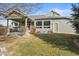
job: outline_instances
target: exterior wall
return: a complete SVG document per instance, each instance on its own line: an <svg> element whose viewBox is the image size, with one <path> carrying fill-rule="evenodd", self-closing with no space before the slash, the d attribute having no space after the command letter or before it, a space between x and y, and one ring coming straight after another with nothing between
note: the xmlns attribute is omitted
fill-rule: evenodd
<svg viewBox="0 0 79 59"><path fill-rule="evenodd" d="M75 31L72 27L71 23L68 21L70 20L64 19L60 20L52 20L53 24L53 30L54 28L53 32L58 33L64 33L71 34L75 34ZM54 27L55 23L59 24L58 25L58 32L55 32L55 25Z"/></svg>
<svg viewBox="0 0 79 59"><path fill-rule="evenodd" d="M49 19L46 21L50 20L50 25L51 23L50 28L44 28L44 24L42 27L43 28L36 28L36 31L37 33L41 32L39 33L53 33L51 32L56 33L62 33L71 34L75 34L75 31L72 27L71 22L70 24L69 20L65 19L57 19L55 20ZM58 32L55 31L55 23L59 24L58 25ZM34 22L34 26L36 27L36 23L35 25L36 21L40 21L38 20L36 20ZM41 19L42 23L47 20L42 20Z"/></svg>

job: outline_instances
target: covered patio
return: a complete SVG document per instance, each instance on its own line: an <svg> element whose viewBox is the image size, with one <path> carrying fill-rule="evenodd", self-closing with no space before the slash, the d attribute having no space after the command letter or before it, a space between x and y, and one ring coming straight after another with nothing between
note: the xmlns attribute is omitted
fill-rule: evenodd
<svg viewBox="0 0 79 59"><path fill-rule="evenodd" d="M32 19L31 21L30 17L29 19L28 16L27 16L20 10L16 8L11 8L13 9L9 9L7 12L9 13L4 17L7 19L7 35L9 35L11 33L19 33L23 34L30 33L32 31L33 23L34 23ZM9 25L10 19L12 21L11 25Z"/></svg>

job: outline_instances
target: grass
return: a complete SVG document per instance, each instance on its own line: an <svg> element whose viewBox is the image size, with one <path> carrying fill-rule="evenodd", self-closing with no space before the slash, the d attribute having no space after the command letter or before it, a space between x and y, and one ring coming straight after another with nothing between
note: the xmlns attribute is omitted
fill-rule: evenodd
<svg viewBox="0 0 79 59"><path fill-rule="evenodd" d="M18 41L16 45L14 47L15 47L14 52L15 50L15 54L13 55L22 56L74 56L79 55L79 50L78 49L73 42L75 35L61 34L35 34L33 35L28 38L27 38L22 41ZM10 47L9 49L8 47L9 51L11 51L13 50L13 47Z"/></svg>

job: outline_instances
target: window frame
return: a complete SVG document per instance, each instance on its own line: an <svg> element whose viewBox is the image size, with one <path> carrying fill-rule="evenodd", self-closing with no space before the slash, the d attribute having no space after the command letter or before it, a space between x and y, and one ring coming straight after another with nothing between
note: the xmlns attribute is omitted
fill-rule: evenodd
<svg viewBox="0 0 79 59"><path fill-rule="evenodd" d="M50 27L51 23L50 20L44 20L44 28L52 28ZM49 25L45 25L45 21L46 22L49 21L50 22Z"/></svg>
<svg viewBox="0 0 79 59"><path fill-rule="evenodd" d="M35 24L36 24L36 28L42 28L42 24L43 26L42 21L43 20L37 20ZM38 27L37 22L41 22L41 26L40 24Z"/></svg>

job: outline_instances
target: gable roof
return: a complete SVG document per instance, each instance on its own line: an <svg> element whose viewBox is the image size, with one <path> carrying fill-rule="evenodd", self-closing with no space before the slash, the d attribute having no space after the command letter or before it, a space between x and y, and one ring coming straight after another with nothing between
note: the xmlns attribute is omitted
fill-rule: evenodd
<svg viewBox="0 0 79 59"><path fill-rule="evenodd" d="M27 17L25 13L20 9L16 7L13 7L11 8L6 11L6 15L5 18L13 20L14 19L18 21L24 21L24 17L25 19ZM18 19L20 20L17 20Z"/></svg>
<svg viewBox="0 0 79 59"><path fill-rule="evenodd" d="M26 15L22 10L17 7L15 7L15 6L11 8L6 11L5 10L6 15L7 15L12 12L15 11L19 13L24 16L26 16Z"/></svg>
<svg viewBox="0 0 79 59"><path fill-rule="evenodd" d="M67 17L63 16L54 16L56 17L51 16L41 15L37 15L33 16L27 16L30 18L34 20L35 19L41 19L39 20L46 19L66 19L71 20L72 18L73 17L69 17L65 16Z"/></svg>
<svg viewBox="0 0 79 59"><path fill-rule="evenodd" d="M50 11L45 15L50 16L59 16L61 15L57 12L52 10Z"/></svg>
<svg viewBox="0 0 79 59"><path fill-rule="evenodd" d="M29 16L29 18L34 19L32 20L37 19L43 20L42 19L44 20L47 19L55 19L53 20L60 19L66 19L71 20L73 18L71 17L67 16L69 17L65 16L60 16L60 14L52 10L50 11L46 14L42 15L37 15Z"/></svg>

